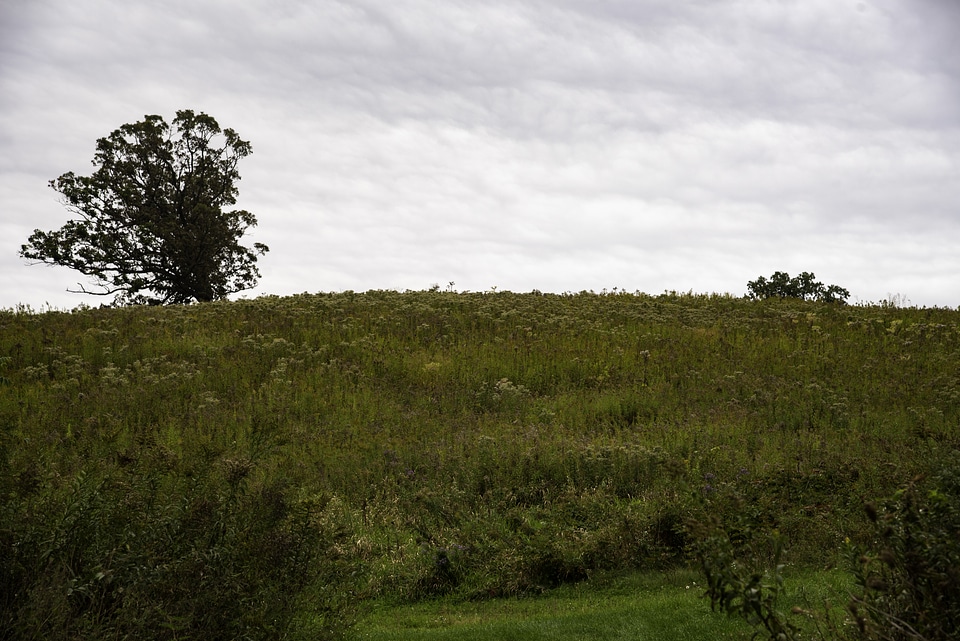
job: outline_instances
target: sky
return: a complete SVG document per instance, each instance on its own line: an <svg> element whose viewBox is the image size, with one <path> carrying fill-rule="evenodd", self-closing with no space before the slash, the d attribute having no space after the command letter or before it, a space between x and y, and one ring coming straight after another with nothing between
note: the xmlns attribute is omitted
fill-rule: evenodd
<svg viewBox="0 0 960 641"><path fill-rule="evenodd" d="M267 243L259 285L232 298L369 289L574 292L609 290L746 294L748 281L778 271L815 273L819 281L848 288L852 303L893 302L919 306L960 307L960 0L0 0L0 310L25 305L40 309L98 305L111 299L67 292L90 281L67 268L28 264L17 252L34 229L56 230L72 217L47 183L67 171L90 175L96 140L151 113L171 121L179 108L207 113L252 143L254 153L241 161L238 206L259 219L243 243Z"/></svg>

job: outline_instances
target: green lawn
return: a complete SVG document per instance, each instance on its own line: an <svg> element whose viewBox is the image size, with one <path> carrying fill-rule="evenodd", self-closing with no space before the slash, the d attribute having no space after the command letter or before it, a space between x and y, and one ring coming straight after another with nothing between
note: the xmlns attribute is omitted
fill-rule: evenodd
<svg viewBox="0 0 960 641"><path fill-rule="evenodd" d="M361 620L353 631L355 639L366 641L469 641L550 640L711 641L725 639L748 640L754 632L746 623L711 611L709 601L704 599L700 576L693 571L682 570L664 574L632 574L557 588L537 597L503 599L475 602L441 599L406 605L377 605ZM822 605L825 599L843 608L853 579L847 573L835 571L805 572L787 578L783 611L796 605L806 607Z"/></svg>
<svg viewBox="0 0 960 641"><path fill-rule="evenodd" d="M453 640L462 641L501 640L572 640L576 639L684 641L727 639L749 639L751 632L746 624L711 612L708 601L701 598L702 590L694 573L682 572L666 575L640 575L620 578L594 586L589 585L560 588L539 597L472 602L441 600L408 605L378 607L359 623L355 631L357 639L376 641Z"/></svg>

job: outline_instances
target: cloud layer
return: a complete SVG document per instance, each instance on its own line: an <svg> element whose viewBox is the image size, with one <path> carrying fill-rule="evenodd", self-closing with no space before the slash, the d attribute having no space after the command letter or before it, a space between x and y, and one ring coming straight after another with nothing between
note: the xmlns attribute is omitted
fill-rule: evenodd
<svg viewBox="0 0 960 641"><path fill-rule="evenodd" d="M656 293L665 289L743 293L748 279L777 270L815 271L821 280L846 286L858 300L879 300L896 292L921 305L960 305L960 211L960 5L947 0L642 2L624 0L320 2L292 1L126 3L113 0L13 0L0 10L0 203L2 207L0 306L101 302L63 293L79 276L62 270L24 265L15 253L33 227L58 228L68 217L46 182L66 171L87 171L96 139L151 112L170 117L180 107L205 111L253 142L254 155L242 164L241 205L259 216L254 240L269 244L260 288L246 295L344 289L418 288L455 281L457 288L565 291L619 287Z"/></svg>

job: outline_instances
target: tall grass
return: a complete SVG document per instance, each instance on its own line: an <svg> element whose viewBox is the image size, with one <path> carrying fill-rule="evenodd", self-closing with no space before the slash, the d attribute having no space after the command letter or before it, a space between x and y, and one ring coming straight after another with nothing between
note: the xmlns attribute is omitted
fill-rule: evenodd
<svg viewBox="0 0 960 641"><path fill-rule="evenodd" d="M615 294L541 294L371 291L308 295L164 308L83 309L39 314L22 309L0 312L0 387L3 625L24 637L96 635L117 622L142 632L161 620L172 638L240 634L203 614L215 605L250 636L275 637L308 621L335 636L351 605L375 595L409 600L447 592L472 598L532 592L613 569L670 567L684 561L688 544L683 523L704 508L684 487L706 494L733 484L786 540L789 562L830 564L845 538L867 540L872 528L861 516L863 498L888 495L909 479L956 455L960 438L960 313L953 310L831 305L797 301L748 301L728 296ZM177 586L204 594L195 602ZM53 604L59 618L42 620Z"/></svg>

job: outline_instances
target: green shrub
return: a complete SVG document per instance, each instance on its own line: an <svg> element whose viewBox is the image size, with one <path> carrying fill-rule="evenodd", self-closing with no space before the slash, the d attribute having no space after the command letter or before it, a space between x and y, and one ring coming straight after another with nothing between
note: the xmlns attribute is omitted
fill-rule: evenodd
<svg viewBox="0 0 960 641"><path fill-rule="evenodd" d="M848 542L848 552L857 587L847 608L851 619L843 623L830 608L793 611L813 617L820 639L871 641L952 641L960 627L960 467L953 463L926 481L920 476L878 506L866 503L866 512L874 528L874 538L864 548ZM706 594L715 610L741 617L772 641L801 639L801 626L781 609L784 566L780 563L781 537L758 520L757 515L742 503L726 522L714 513L690 524L690 530L696 539L695 554L706 581Z"/></svg>
<svg viewBox="0 0 960 641"><path fill-rule="evenodd" d="M955 639L960 626L960 465L946 468L927 481L919 477L879 506L867 504L867 513L874 525L876 537L867 551L856 555L853 566L859 589L850 606L861 639L865 641L896 641L914 639L929 641L945 641Z"/></svg>
<svg viewBox="0 0 960 641"><path fill-rule="evenodd" d="M690 524L691 535L695 538L693 550L705 579L705 596L710 599L712 609L744 620L756 629L755 635L775 641L800 640L800 629L782 609L783 584L782 543L779 533L767 530L748 509L741 507L726 524L715 514L709 513L702 515ZM768 559L767 552L772 549L772 555Z"/></svg>
<svg viewBox="0 0 960 641"><path fill-rule="evenodd" d="M2 628L9 639L92 639L115 637L146 639L275 639L283 637L302 604L297 597L317 581L339 582L343 564L331 551L341 533L323 526L321 499L299 499L291 489L277 483L260 486L250 483L251 461L230 458L186 467L165 468L146 453L142 460L115 467L92 465L65 485L49 477L33 492L8 494L2 518ZM331 604L316 603L318 610Z"/></svg>

